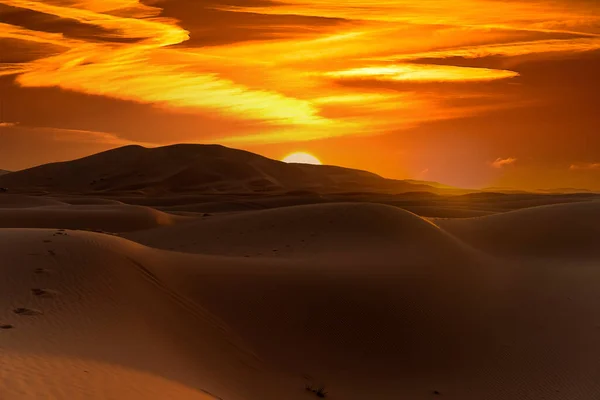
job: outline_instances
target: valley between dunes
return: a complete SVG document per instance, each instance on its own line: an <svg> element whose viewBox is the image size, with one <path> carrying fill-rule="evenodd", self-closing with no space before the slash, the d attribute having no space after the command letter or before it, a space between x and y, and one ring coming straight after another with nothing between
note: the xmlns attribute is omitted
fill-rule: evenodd
<svg viewBox="0 0 600 400"><path fill-rule="evenodd" d="M600 397L600 202L585 200L499 211L497 198L485 199L486 215L469 218L429 219L391 205L362 202L333 202L211 214L161 211L155 208L84 196L61 197L2 195L0 199L0 352L0 398L4 400L36 399L102 399L307 400L319 398L307 388L324 387L330 400L463 399L592 399Z"/></svg>

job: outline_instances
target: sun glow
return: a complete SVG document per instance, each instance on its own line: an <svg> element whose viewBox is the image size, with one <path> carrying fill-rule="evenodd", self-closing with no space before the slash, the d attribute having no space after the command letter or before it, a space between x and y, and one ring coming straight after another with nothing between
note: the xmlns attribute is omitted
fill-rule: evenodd
<svg viewBox="0 0 600 400"><path fill-rule="evenodd" d="M290 163L312 164L315 165L322 165L322 162L316 157L308 153L304 152L296 152L289 155L282 159L283 162Z"/></svg>

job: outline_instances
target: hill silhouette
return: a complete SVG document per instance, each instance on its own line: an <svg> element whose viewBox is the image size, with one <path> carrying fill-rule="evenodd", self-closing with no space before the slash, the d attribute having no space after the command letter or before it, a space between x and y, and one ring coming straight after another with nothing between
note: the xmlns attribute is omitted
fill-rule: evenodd
<svg viewBox="0 0 600 400"><path fill-rule="evenodd" d="M216 193L276 193L305 190L324 193L358 191L399 193L420 191L425 192L452 191L446 187L436 187L423 183L387 179L369 172L334 166L298 164L290 164L274 160L249 152L216 145L179 144L169 146L150 148L134 145L118 148L75 160L47 164L0 176L0 186L16 192L88 193L95 192L125 192L147 194L197 192Z"/></svg>

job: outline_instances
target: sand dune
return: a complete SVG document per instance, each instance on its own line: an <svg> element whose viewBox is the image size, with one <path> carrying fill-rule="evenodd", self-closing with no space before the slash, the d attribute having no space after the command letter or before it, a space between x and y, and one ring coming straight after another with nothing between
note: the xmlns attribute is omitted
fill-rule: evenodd
<svg viewBox="0 0 600 400"><path fill-rule="evenodd" d="M464 237L460 241L424 219L389 206L357 204L330 204L287 208L216 217L146 232L149 238L196 235L199 241L210 240L209 233L225 235L210 243L226 242L234 256L246 241L259 248L269 243L292 243L295 250L278 257L211 256L153 249L122 238L88 232L29 229L0 229L2 266L0 322L13 328L0 330L3 349L3 399L39 399L49 394L55 398L107 399L183 398L241 400L309 399L317 397L304 389L305 384L325 385L329 398L349 400L410 398L489 399L590 399L600 394L600 384L590 372L600 368L600 347L597 341L600 305L596 300L599 277L595 256L568 268L550 258L506 264L501 257L473 251ZM225 236L227 226L258 229L239 241L234 230ZM557 216L574 212L570 205L550 209ZM474 225L503 217L495 216L464 220ZM312 229L321 229L322 235L311 238ZM305 238L307 248L296 247Z"/></svg>
<svg viewBox="0 0 600 400"><path fill-rule="evenodd" d="M66 203L60 201L52 198L35 196L18 195L8 194L2 194L0 197L0 209L15 208L28 208L33 207L56 206L66 205Z"/></svg>
<svg viewBox="0 0 600 400"><path fill-rule="evenodd" d="M0 196L0 200L6 200L0 203L0 228L53 228L101 230L111 232L122 232L145 229L174 224L186 220L185 217L172 215L147 207L124 205L70 205L58 202L58 205L53 205L54 201L40 197L38 202L31 200L36 198L24 198L25 208L18 208L14 200L23 199L23 197L15 197L8 201L4 196Z"/></svg>
<svg viewBox="0 0 600 400"><path fill-rule="evenodd" d="M401 208L421 216L431 218L469 218L490 215L495 213L494 211L486 210L481 210L476 208L458 207L423 206L417 205L413 206L402 206Z"/></svg>
<svg viewBox="0 0 600 400"><path fill-rule="evenodd" d="M447 250L454 251L457 244L455 240L429 222L409 212L387 205L361 203L335 203L290 207L246 212L228 215L202 217L195 221L169 227L130 233L125 237L153 247L195 253L244 256L251 257L308 257L333 254L339 257L353 256L362 251L375 258L381 253L373 249L401 251L409 254L424 252L431 246L441 253Z"/></svg>
<svg viewBox="0 0 600 400"><path fill-rule="evenodd" d="M57 237L54 230L1 230L0 234L3 278L0 282L0 319L3 325L11 324L12 328L0 330L2 345L2 400L51 398L56 399L219 399L211 391L222 394L233 393L254 377L253 357L232 344L227 333L202 311L185 302L140 271L136 263L128 258L132 244L124 242L115 250L110 249L116 243L108 241L109 236L68 231ZM18 308L36 311L31 314L15 314ZM39 296L39 290L51 292L52 296ZM237 378L229 382L225 381L225 375Z"/></svg>
<svg viewBox="0 0 600 400"><path fill-rule="evenodd" d="M500 256L529 256L541 258L560 257L571 259L600 256L600 226L597 222L600 217L600 202L595 201L563 204L535 207L472 219L458 219L436 220L435 223L447 231L478 248Z"/></svg>
<svg viewBox="0 0 600 400"><path fill-rule="evenodd" d="M94 197L90 196L68 196L66 197L61 196L54 198L63 203L73 205L124 205L125 203L117 200L111 199Z"/></svg>

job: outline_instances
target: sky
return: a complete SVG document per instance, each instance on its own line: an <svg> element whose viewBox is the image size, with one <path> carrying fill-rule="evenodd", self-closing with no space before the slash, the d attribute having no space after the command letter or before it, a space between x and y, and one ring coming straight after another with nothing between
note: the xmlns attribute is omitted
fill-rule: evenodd
<svg viewBox="0 0 600 400"><path fill-rule="evenodd" d="M16 170L52 161L62 161L129 144L156 146L177 143L217 143L280 159L293 152L306 151L326 163L368 170L390 178L430 180L461 187L564 188L600 189L600 0L57 0L0 0L0 169Z"/></svg>

